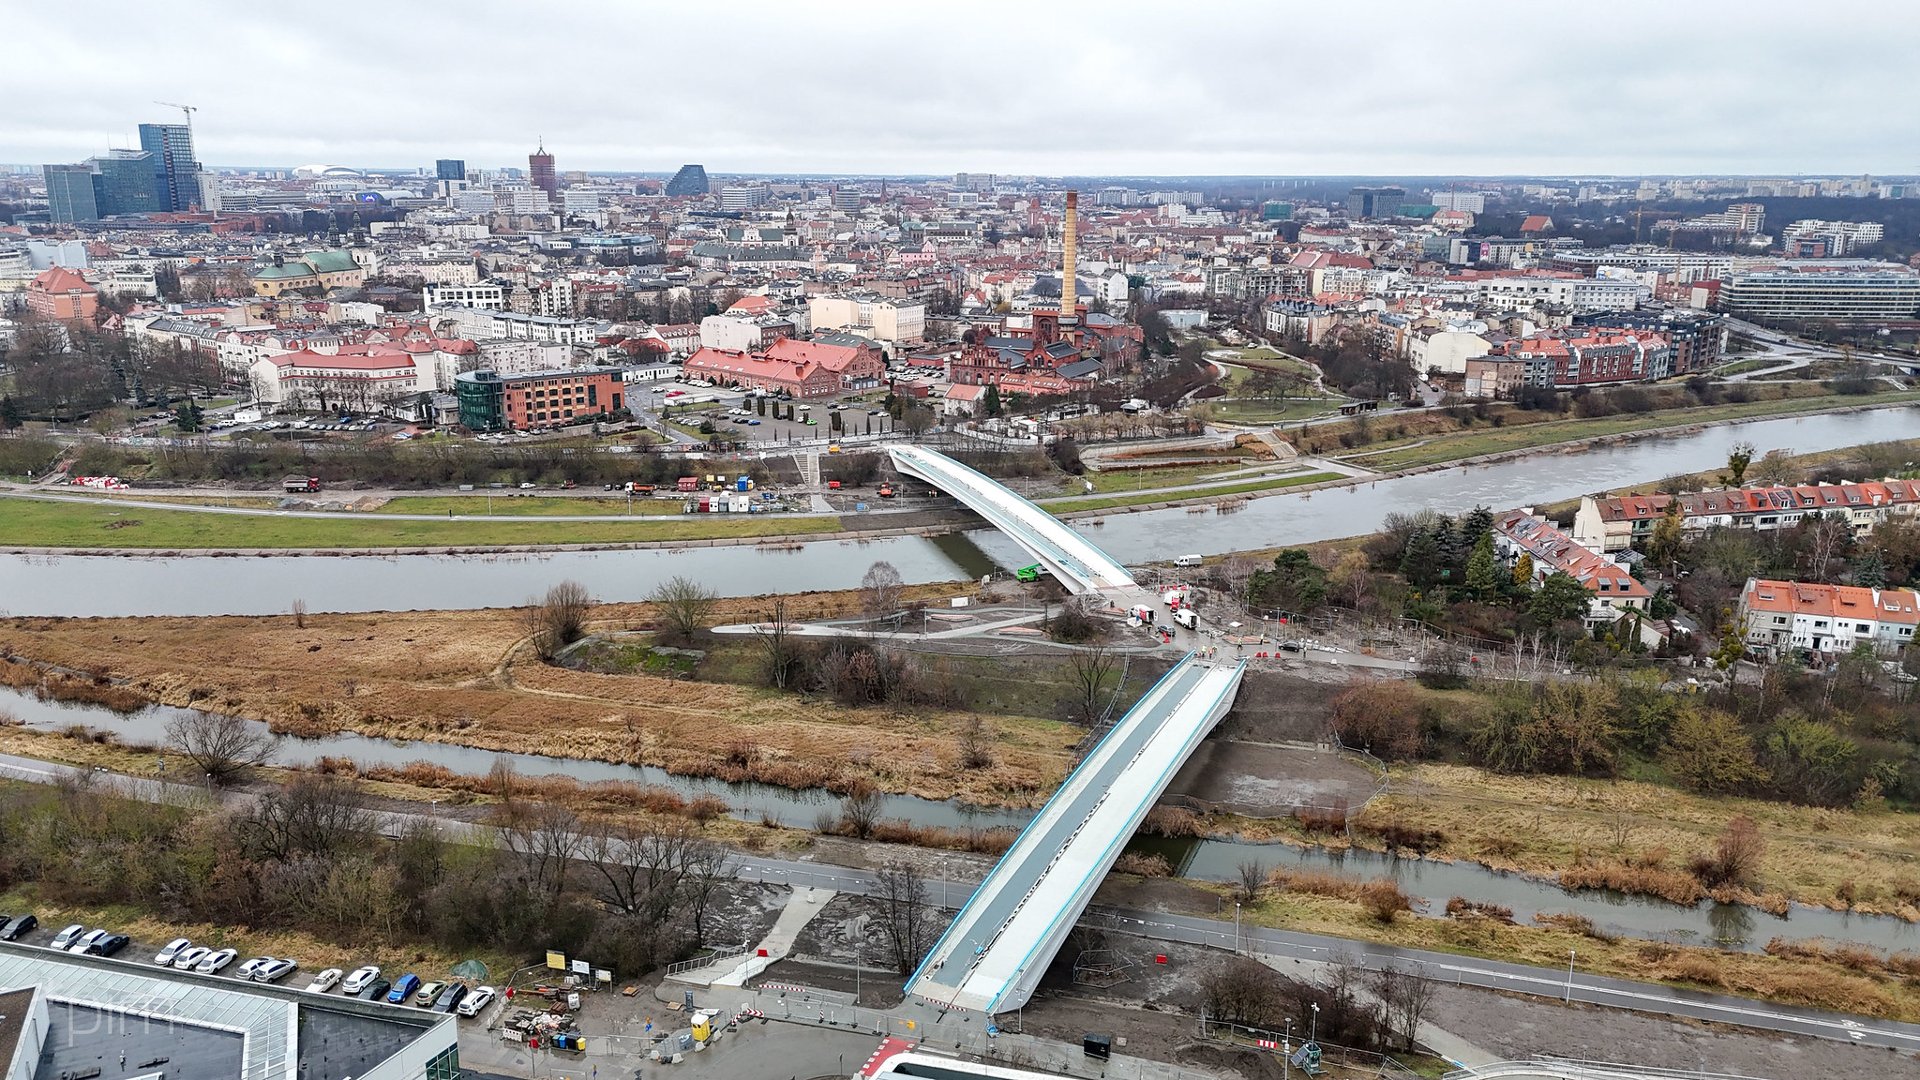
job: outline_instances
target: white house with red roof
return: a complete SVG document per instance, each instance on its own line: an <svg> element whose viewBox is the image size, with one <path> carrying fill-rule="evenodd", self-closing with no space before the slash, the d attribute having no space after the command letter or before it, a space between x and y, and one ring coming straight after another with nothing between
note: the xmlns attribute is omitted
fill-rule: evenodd
<svg viewBox="0 0 1920 1080"><path fill-rule="evenodd" d="M1532 559L1534 586L1558 571L1576 579L1593 595L1586 621L1590 626L1613 622L1626 612L1647 612L1653 594L1630 574L1628 567L1581 545L1548 521L1521 509L1500 514L1493 523L1495 551L1511 566L1524 553Z"/></svg>
<svg viewBox="0 0 1920 1080"><path fill-rule="evenodd" d="M1920 481L1889 479L1880 481L1784 486L1757 486L1686 493L1676 496L1663 493L1585 496L1575 516L1572 534L1577 542L1603 552L1621 551L1648 537L1675 499L1681 504L1682 530L1694 534L1718 527L1768 531L1793 527L1813 513L1843 516L1857 537L1869 533L1879 522L1920 512Z"/></svg>
<svg viewBox="0 0 1920 1080"><path fill-rule="evenodd" d="M256 361L249 370L252 392L257 401L298 409L373 411L401 398L438 389L436 355L432 348L413 353L396 344L349 345L330 353L306 349L274 355Z"/></svg>

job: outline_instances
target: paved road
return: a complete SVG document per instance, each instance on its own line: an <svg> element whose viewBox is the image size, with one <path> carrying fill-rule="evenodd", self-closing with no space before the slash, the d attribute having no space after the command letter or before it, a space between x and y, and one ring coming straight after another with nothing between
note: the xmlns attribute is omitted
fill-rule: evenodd
<svg viewBox="0 0 1920 1080"><path fill-rule="evenodd" d="M1580 973L1559 970L1358 942L1335 937L1233 924L1227 921L1156 912L1095 907L1089 909L1083 921L1154 940L1169 940L1256 952L1262 956L1323 962L1347 956L1366 968L1390 967L1460 985L1547 997L1561 997L1592 1004L1920 1053L1920 1025L1862 1017ZM868 870L741 854L728 863L733 875L740 880L783 885L807 885L858 895L878 893L877 875ZM41 783L84 774L87 770L11 755L0 755L0 776ZM205 797L197 786L111 774L130 796L174 803ZM434 814L384 811L375 815L389 831L427 820L485 837L494 830ZM950 911L958 908L972 895L976 881L929 880L930 901ZM223 796L236 802L250 799L244 793Z"/></svg>

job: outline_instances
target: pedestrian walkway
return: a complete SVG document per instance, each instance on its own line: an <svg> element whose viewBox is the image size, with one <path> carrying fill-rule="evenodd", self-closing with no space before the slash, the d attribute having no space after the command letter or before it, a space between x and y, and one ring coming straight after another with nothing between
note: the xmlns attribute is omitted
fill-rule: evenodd
<svg viewBox="0 0 1920 1080"><path fill-rule="evenodd" d="M706 987L741 986L790 953L801 930L819 914L836 894L834 890L797 885L792 891L785 906L764 939L754 948L720 957L705 966L670 975L673 981Z"/></svg>

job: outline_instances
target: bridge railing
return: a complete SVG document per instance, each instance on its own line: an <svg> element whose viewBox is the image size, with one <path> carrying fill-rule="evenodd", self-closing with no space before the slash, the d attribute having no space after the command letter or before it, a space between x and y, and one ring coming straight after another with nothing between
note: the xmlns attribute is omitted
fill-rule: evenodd
<svg viewBox="0 0 1920 1080"><path fill-rule="evenodd" d="M1642 1065L1540 1056L1504 1061L1455 1070L1444 1074L1443 1080L1490 1080L1497 1077L1553 1077L1562 1080L1757 1080L1747 1076L1706 1072L1698 1070L1678 1070Z"/></svg>

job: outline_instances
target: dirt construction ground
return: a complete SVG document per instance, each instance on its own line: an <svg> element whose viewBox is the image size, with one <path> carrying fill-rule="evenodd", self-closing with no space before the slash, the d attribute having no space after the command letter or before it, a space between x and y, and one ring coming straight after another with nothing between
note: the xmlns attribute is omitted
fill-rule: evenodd
<svg viewBox="0 0 1920 1080"><path fill-rule="evenodd" d="M1341 800L1353 807L1362 806L1381 784L1374 772L1340 754L1301 747L1209 740L1203 743L1169 785L1168 791L1202 800L1225 812L1263 817L1299 804L1328 806Z"/></svg>

